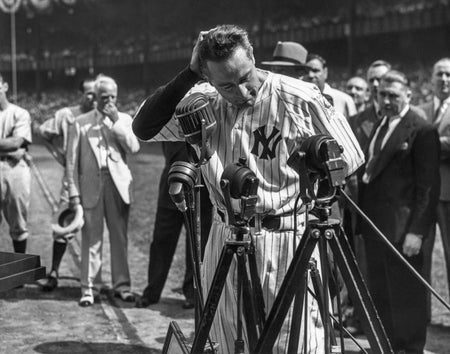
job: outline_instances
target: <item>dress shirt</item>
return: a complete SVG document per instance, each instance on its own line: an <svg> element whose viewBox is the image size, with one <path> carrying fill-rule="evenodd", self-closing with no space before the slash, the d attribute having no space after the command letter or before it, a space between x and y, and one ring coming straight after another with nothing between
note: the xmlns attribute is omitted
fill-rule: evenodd
<svg viewBox="0 0 450 354"><path fill-rule="evenodd" d="M104 169L108 167L108 163L109 149L107 138L108 132L111 129L112 123L109 117L104 117L100 112L96 111L96 116L98 124L99 134L99 141L98 145L100 160L100 169Z"/></svg>

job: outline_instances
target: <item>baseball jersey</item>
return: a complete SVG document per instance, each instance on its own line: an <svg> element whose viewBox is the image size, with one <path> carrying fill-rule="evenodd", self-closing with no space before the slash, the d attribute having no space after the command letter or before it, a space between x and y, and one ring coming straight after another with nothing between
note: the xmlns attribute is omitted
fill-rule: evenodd
<svg viewBox="0 0 450 354"><path fill-rule="evenodd" d="M31 119L29 113L24 109L14 104L9 103L6 109L0 112L0 138L19 137L23 138L27 144L32 142L31 125ZM9 155L21 158L25 152L25 148L21 148L11 153L0 153L0 155Z"/></svg>
<svg viewBox="0 0 450 354"><path fill-rule="evenodd" d="M67 149L68 131L70 125L74 123L75 118L83 113L78 105L71 107L65 107L55 112L55 117L47 120L39 126L38 131L45 141L48 142L47 147L52 155L61 165L65 165L65 153Z"/></svg>
<svg viewBox="0 0 450 354"><path fill-rule="evenodd" d="M364 156L345 118L340 114L325 100L316 86L290 77L267 72L267 76L258 93L255 103L252 107L237 107L230 104L207 82L195 86L187 93L201 92L208 96L216 120L217 128L210 138L210 144L214 152L208 163L202 166L202 173L219 209L225 210L220 184L220 180L225 167L236 162L242 157L246 158L248 167L255 173L259 181L257 212L264 214L284 214L293 210L296 197L300 190L300 178L297 172L287 165L288 158L297 151L303 139L318 134L332 135L343 148L343 158L348 167L348 175L352 174L364 161ZM176 119L171 119L157 135L151 141L184 140Z"/></svg>
<svg viewBox="0 0 450 354"><path fill-rule="evenodd" d="M334 108L325 100L316 86L288 77L266 72L266 79L259 90L254 105L250 107L236 107L227 102L210 84L202 83L192 87L195 77L186 69L164 87L159 88L155 95L141 105L133 126L134 130L141 138L152 137L150 141L171 141L184 140L176 119L169 119L176 104L185 93L200 92L208 96L216 121L216 128L210 137L210 145L214 153L206 164L200 166L213 203L224 212L225 206L220 186L221 177L225 167L236 162L242 157L247 158L247 164L259 180L257 212L264 214L292 214L301 183L299 174L287 165L288 158L296 152L304 139L317 134L331 135L343 148L343 158L348 166L348 174L353 173L364 161L362 152L345 118L335 112ZM262 228L259 232L251 231L258 271L267 313L272 307L295 251L293 236L298 243L305 229L304 214L300 219L296 235L291 228L273 231ZM216 312L210 334L212 338L220 344L219 353L233 353L236 336L237 287L236 262L232 263ZM295 317L307 318L308 328L306 342L301 328L299 352L303 353L306 345L309 353L323 353L324 334L317 303L310 296L304 310L308 315L296 314L290 309L273 349L273 353L287 353L291 319ZM233 236L233 229L216 215L211 228L201 272L205 299L215 273L222 248L227 239ZM238 201L233 199L233 210L239 211ZM246 331L244 327L244 338L247 343ZM316 250L314 257L319 260Z"/></svg>
<svg viewBox="0 0 450 354"><path fill-rule="evenodd" d="M357 113L356 107L354 102L351 96L341 91L331 87L327 82L324 86L323 93L325 95L329 95L333 100L333 105L336 111L342 114L347 119Z"/></svg>

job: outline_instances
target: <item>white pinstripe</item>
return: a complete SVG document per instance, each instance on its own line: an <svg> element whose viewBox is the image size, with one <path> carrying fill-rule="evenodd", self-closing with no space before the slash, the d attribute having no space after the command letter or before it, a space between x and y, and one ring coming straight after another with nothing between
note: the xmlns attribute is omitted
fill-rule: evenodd
<svg viewBox="0 0 450 354"><path fill-rule="evenodd" d="M247 165L256 175L259 180L257 212L277 215L293 211L301 183L299 175L287 165L287 160L292 153L296 151L304 138L317 134L332 135L344 149L343 157L351 174L364 162L363 154L345 118L335 112L333 107L325 100L316 86L289 77L268 73L267 78L261 87L253 107L239 108L233 106L222 98L209 83L197 85L189 92L202 92L210 97L210 101L217 123L216 130L210 139L211 147L215 152L207 164L201 168L214 205L221 210L225 210L220 184L220 180L224 169L227 165L237 162L240 157L247 157ZM293 254L291 231L277 232L264 231L256 239L258 265L263 288L267 311L269 311ZM234 272L231 272L220 303L211 335L220 343L223 353L233 352L235 325L233 321L236 302L233 282ZM208 290L224 240L230 236L230 230L218 219L213 225L205 254L203 271L204 289ZM309 337L310 353L323 353L323 332L316 306L311 302L309 321ZM281 139L275 149L273 158L262 159L262 146L258 146L258 154L253 154L258 129L265 126L266 138L277 128ZM172 140L183 140L179 133L177 121L173 118L151 141ZM286 337L289 327L287 323L277 343L277 354L286 352ZM234 201L234 210L238 211L238 201Z"/></svg>

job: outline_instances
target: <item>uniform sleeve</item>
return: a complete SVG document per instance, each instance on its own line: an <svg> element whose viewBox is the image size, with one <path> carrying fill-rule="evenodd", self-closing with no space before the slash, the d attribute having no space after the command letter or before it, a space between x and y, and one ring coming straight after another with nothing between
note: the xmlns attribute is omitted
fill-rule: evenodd
<svg viewBox="0 0 450 354"><path fill-rule="evenodd" d="M31 126L31 120L30 115L27 110L21 109L20 109L15 116L15 120L14 129L12 135L14 137L19 137L24 139L27 143L31 143L32 141Z"/></svg>
<svg viewBox="0 0 450 354"><path fill-rule="evenodd" d="M148 141L160 132L163 127L171 120L177 104L185 95L200 79L196 74L187 67L186 69L181 72L167 84L158 88L155 92L142 103L135 116L132 124L132 128L135 135L141 140ZM177 129L166 131L167 136L163 135L168 140L178 140ZM169 124L168 129L171 128Z"/></svg>
<svg viewBox="0 0 450 354"><path fill-rule="evenodd" d="M348 167L347 175L353 174L364 162L364 155L356 138L346 118L341 114L335 111L334 109L322 95L314 95L308 103L308 107L315 133L328 135L335 139L343 149L342 156Z"/></svg>
<svg viewBox="0 0 450 354"><path fill-rule="evenodd" d="M79 147L80 131L79 124L76 122L70 126L68 133L68 138L66 156L66 165L64 170L63 185L67 186L69 197L75 197L79 196L78 164L79 154Z"/></svg>

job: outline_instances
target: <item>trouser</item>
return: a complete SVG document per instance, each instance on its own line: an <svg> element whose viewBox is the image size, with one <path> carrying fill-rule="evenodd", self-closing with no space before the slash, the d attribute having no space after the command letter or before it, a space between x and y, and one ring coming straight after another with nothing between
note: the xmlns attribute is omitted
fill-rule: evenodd
<svg viewBox="0 0 450 354"><path fill-rule="evenodd" d="M31 176L29 167L23 159L18 161L11 158L4 157L0 161L0 208L6 221L9 226L10 237L15 241L22 241L28 238L29 233L27 226L28 211L30 203ZM1 222L1 213L0 220Z"/></svg>
<svg viewBox="0 0 450 354"><path fill-rule="evenodd" d="M124 203L114 184L109 172L102 170L102 186L100 193L99 201L95 207L91 208L84 208L84 213L85 223L82 230L81 259L81 283L82 291L88 289L100 291L101 281L102 256L104 221L105 219L109 233L111 258L111 275L113 288L117 291L130 290L130 277L128 263L128 250L127 227L129 212L129 204Z"/></svg>
<svg viewBox="0 0 450 354"><path fill-rule="evenodd" d="M369 285L369 289L376 308L394 351L404 350L408 353L422 353L425 345L427 324L426 323L426 290L411 272L383 242L367 238L365 240L367 258ZM406 257L409 263L420 272L423 264L423 256L420 252L418 256ZM401 245L397 243L396 248L401 252Z"/></svg>
<svg viewBox="0 0 450 354"><path fill-rule="evenodd" d="M148 284L144 291L143 296L153 302L159 301L163 288L167 278L178 241L182 226L184 225L184 218L183 213L176 209L164 207L158 207L156 217L152 243L150 247L150 257L148 269ZM193 275L193 269L192 258L189 239L186 239L186 246L185 259L186 269L183 284L183 292L186 298L192 301L194 298ZM211 208L205 203L201 203L203 212L201 216L201 250L203 251L206 244L211 223Z"/></svg>
<svg viewBox="0 0 450 354"><path fill-rule="evenodd" d="M450 295L450 201L439 201L437 208L437 223L439 227L445 259L447 278L447 283ZM431 283L432 258L436 232L436 225L433 226L427 238L425 239L422 247L424 256L423 274L425 279L428 283ZM427 316L429 322L431 319L431 294L427 292Z"/></svg>

